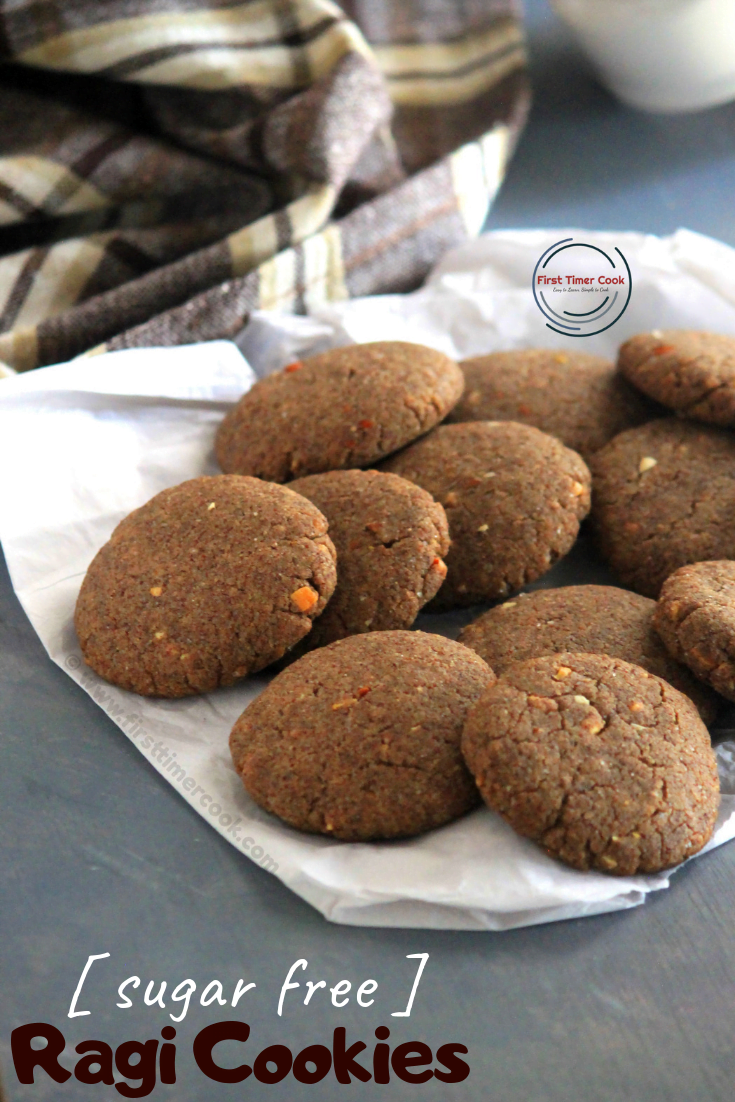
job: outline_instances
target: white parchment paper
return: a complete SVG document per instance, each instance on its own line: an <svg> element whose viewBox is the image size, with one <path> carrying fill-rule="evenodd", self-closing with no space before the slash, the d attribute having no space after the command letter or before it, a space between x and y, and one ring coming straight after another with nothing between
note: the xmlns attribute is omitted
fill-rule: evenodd
<svg viewBox="0 0 735 1102"><path fill-rule="evenodd" d="M148 700L109 686L83 664L72 624L75 600L88 563L122 517L163 488L201 474L217 473L212 451L214 432L225 410L255 379L301 355L350 340L405 339L428 343L458 357L499 349L536 345L580 347L548 330L530 294L531 272L542 250L572 231L505 231L488 235L447 255L421 291L407 296L382 296L331 306L310 319L258 314L238 342L247 360L233 343L217 342L171 349L130 350L76 361L3 380L0 384L0 535L15 591L51 658L95 699L169 783L233 845L334 921L358 925L497 930L633 907L644 901L647 892L667 887L671 873L645 877L617 878L567 869L518 836L485 808L424 837L395 843L347 844L297 833L257 808L245 794L230 762L227 739L234 720L268 681L261 675L235 688L181 701ZM645 328L676 326L713 329L735 334L735 252L718 242L682 230L667 240L632 234L585 234L586 241L623 250L633 273L633 293L628 311L612 330L583 342L584 350L612 355L622 339ZM718 751L724 797L712 848L735 836L735 743L724 743ZM466 613L421 618L417 626L453 635L468 618ZM591 580L578 551L562 582Z"/></svg>

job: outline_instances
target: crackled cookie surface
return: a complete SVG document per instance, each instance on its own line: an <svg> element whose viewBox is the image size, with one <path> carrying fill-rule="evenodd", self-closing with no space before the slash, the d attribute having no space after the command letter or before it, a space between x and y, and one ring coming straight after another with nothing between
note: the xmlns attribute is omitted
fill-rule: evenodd
<svg viewBox="0 0 735 1102"><path fill-rule="evenodd" d="M618 361L621 372L639 389L662 404L695 420L727 426L735 424L735 337L700 331L672 329L635 335L620 347Z"/></svg>
<svg viewBox="0 0 735 1102"><path fill-rule="evenodd" d="M463 753L487 805L501 814L518 833L534 840L554 856L576 868L598 870L619 875L656 872L676 864L698 852L712 836L719 805L719 779L708 733L691 701L661 679L627 662L599 655L568 653L528 660L510 667L470 711L462 740Z"/></svg>
<svg viewBox="0 0 735 1102"><path fill-rule="evenodd" d="M454 422L481 420L511 420L531 425L553 436L586 458L619 432L648 420L653 415L644 399L626 382L613 364L604 358L579 352L544 349L526 349L493 353L468 359L460 363L465 379L465 392L448 419Z"/></svg>
<svg viewBox="0 0 735 1102"><path fill-rule="evenodd" d="M338 561L338 583L328 605L304 641L310 649L356 633L410 628L422 606L436 594L447 573L443 559L450 545L445 511L426 491L399 476L373 470L330 471L293 481L289 488L309 499L328 519L330 536L336 548Z"/></svg>
<svg viewBox="0 0 735 1102"><path fill-rule="evenodd" d="M283 482L315 472L368 466L425 433L444 418L461 396L465 380L458 365L439 351L409 342L386 341L352 345L318 354L259 380L226 416L216 435L217 460L224 471Z"/></svg>
<svg viewBox="0 0 735 1102"><path fill-rule="evenodd" d="M241 476L222 476L197 478L163 491L124 519L92 561L82 585L76 607L75 624L85 661L101 676L123 688L148 696L179 697L228 685L278 659L310 630L314 618L322 611L336 584L335 554L324 516L308 501L284 487Z"/></svg>
<svg viewBox="0 0 735 1102"><path fill-rule="evenodd" d="M448 575L433 604L437 608L467 605L505 595L542 575L571 548L590 503L590 473L582 458L554 438L530 426L509 422L471 422L440 426L429 435L385 462L381 467L419 484L444 506L448 518L451 543L446 560Z"/></svg>
<svg viewBox="0 0 735 1102"><path fill-rule="evenodd" d="M682 665L670 656L653 626L656 601L614 586L580 585L541 590L516 596L485 613L462 630L458 640L475 650L499 675L516 662L565 651L604 654L635 664L662 678L693 700L706 724L713 721L717 711L717 698Z"/></svg>
<svg viewBox="0 0 735 1102"><path fill-rule="evenodd" d="M672 574L663 585L654 617L654 625L669 651L678 660L686 663L697 676L731 701L735 701L735 560L701 562L683 567Z"/></svg>
<svg viewBox="0 0 735 1102"><path fill-rule="evenodd" d="M277 676L249 706L235 724L229 741L234 764L248 792L260 806L300 829L352 841L410 836L437 827L465 813L479 802L476 787L461 758L459 742L467 710L495 678L488 666L472 651L449 639L420 632L392 631L352 636L307 654Z"/></svg>
<svg viewBox="0 0 735 1102"><path fill-rule="evenodd" d="M657 597L664 579L684 564L707 560L735 558L735 436L724 430L674 418L657 420L619 434L589 461L593 472L593 501L592 518L601 552L626 585L647 596Z"/></svg>

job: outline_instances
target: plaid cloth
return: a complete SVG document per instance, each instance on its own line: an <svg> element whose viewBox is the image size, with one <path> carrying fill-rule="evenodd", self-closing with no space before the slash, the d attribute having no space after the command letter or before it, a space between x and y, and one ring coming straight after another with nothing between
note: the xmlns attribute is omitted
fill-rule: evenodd
<svg viewBox="0 0 735 1102"><path fill-rule="evenodd" d="M0 362L21 371L87 352L235 336L254 308L301 312L322 301L415 288L442 252L481 228L528 108L528 88L522 26L512 0L348 0L340 7L323 0L0 0Z"/></svg>

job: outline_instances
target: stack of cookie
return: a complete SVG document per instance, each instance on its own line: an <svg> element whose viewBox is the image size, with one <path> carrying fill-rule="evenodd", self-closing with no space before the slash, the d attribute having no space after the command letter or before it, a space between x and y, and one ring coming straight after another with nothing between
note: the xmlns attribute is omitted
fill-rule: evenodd
<svg viewBox="0 0 735 1102"><path fill-rule="evenodd" d="M723 495L734 491L735 442L725 432L659 416L670 391L690 416L727 409L702 339L682 338L703 376L699 390L671 360L674 336L636 337L621 349L620 368L594 356L538 350L498 353L457 364L435 350L398 341L356 345L317 355L258 382L227 415L216 436L216 454L224 475L198 478L165 491L126 518L92 562L80 592L75 621L85 660L103 677L137 693L173 697L211 691L277 662L288 663L239 719L231 735L232 761L253 799L294 827L348 841L407 837L452 821L484 799L516 829L574 867L624 874L663 869L700 850L712 833L719 801L717 770L706 727L716 711L716 690L735 699L735 668L727 662L727 595L735 583L724 565L667 582L659 609L654 600L665 578L685 563L735 556L735 519L719 516ZM514 596L465 628L458 642L410 629L423 605L435 611L498 601L541 577L572 547L590 507L603 554L635 593L607 586L577 586ZM677 385L653 387L650 357L660 359Z"/></svg>

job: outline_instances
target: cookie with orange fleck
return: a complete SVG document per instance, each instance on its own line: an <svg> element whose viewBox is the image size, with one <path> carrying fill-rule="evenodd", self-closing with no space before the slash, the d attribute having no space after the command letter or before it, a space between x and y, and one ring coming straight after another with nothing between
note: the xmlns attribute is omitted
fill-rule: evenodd
<svg viewBox="0 0 735 1102"><path fill-rule="evenodd" d="M445 511L426 491L399 476L373 470L345 470L312 475L289 483L289 488L309 499L329 521L329 533L338 555L338 585L328 605L303 643L309 649L361 632L410 628L422 606L436 594L446 575L445 556L450 545Z"/></svg>
<svg viewBox="0 0 735 1102"><path fill-rule="evenodd" d="M593 498L592 519L602 554L624 584L645 595L656 598L665 579L681 566L700 561L735 558L735 436L725 430L677 418L660 419L619 434L589 460L593 475Z"/></svg>
<svg viewBox="0 0 735 1102"><path fill-rule="evenodd" d="M612 586L587 584L539 590L518 595L486 612L460 632L459 641L470 647L483 657L498 675L517 662L564 651L604 654L635 664L664 679L693 700L705 723L713 723L718 709L717 696L692 675L689 670L671 657L654 628L655 601L638 594Z"/></svg>
<svg viewBox="0 0 735 1102"><path fill-rule="evenodd" d="M233 763L248 793L259 805L298 829L352 842L413 836L449 822L478 805L478 792L460 754L460 737L468 709L494 679L491 669L473 651L443 637L410 630L355 635L305 655L277 676L240 716L229 737Z"/></svg>
<svg viewBox="0 0 735 1102"><path fill-rule="evenodd" d="M692 702L665 681L632 664L603 655L564 653L529 660L511 666L470 710L462 738L462 750L485 802L517 831L572 867L623 875L651 873L673 866L701 850L713 833L719 806L719 777L708 733Z"/></svg>
<svg viewBox="0 0 735 1102"><path fill-rule="evenodd" d="M216 435L216 455L222 470L281 482L324 471L368 466L430 430L447 415L462 393L464 378L458 365L442 353L421 345L394 340L352 345L318 354L259 380L226 416Z"/></svg>
<svg viewBox="0 0 735 1102"><path fill-rule="evenodd" d="M315 617L321 613L336 584L335 551L327 532L327 520L312 503L284 487L247 477L221 476L197 478L163 491L125 518L89 565L77 602L74 622L85 661L96 673L120 687L147 696L180 697L224 687L280 658L310 630Z"/></svg>
<svg viewBox="0 0 735 1102"><path fill-rule="evenodd" d="M574 545L581 521L590 508L590 472L581 457L554 438L532 427L512 422L471 422L441 426L384 463L382 468L419 484L444 506L448 517L451 545L446 559L448 575L432 606L442 609L495 599L519 588L543 574Z"/></svg>
<svg viewBox="0 0 735 1102"><path fill-rule="evenodd" d="M654 616L654 625L670 654L679 661L685 662L697 676L729 700L735 701L735 560L702 561L682 567L667 578L663 585Z"/></svg>
<svg viewBox="0 0 735 1102"><path fill-rule="evenodd" d="M491 353L462 361L460 365L465 377L464 395L447 419L452 422L483 420L511 420L531 425L553 436L586 458L619 432L650 419L654 413L642 397L624 379L613 363L601 357L574 351L557 351L549 349L526 349Z"/></svg>
<svg viewBox="0 0 735 1102"><path fill-rule="evenodd" d="M669 408L691 419L724 426L735 426L735 337L700 331L671 329L653 331L636 335L624 343L619 350L618 365L624 376L640 390Z"/></svg>

